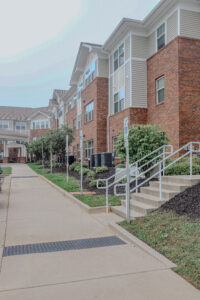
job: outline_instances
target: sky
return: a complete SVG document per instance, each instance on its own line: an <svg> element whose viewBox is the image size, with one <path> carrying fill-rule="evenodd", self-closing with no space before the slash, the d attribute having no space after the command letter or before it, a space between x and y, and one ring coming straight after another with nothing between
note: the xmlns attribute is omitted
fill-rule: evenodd
<svg viewBox="0 0 200 300"><path fill-rule="evenodd" d="M138 19L142 19L152 10L159 0L16 0L0 0L0 36L1 40L0 45L0 106L16 106L35 107L48 106L48 102L52 95L54 89L68 89L71 75L80 43L81 42L87 42L103 44L121 20L124 17Z"/></svg>

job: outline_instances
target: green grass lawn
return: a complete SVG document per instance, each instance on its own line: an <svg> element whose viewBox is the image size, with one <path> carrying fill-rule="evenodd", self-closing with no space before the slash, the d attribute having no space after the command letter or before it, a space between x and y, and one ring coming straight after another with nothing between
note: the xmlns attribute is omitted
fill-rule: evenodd
<svg viewBox="0 0 200 300"><path fill-rule="evenodd" d="M121 223L121 226L134 235L165 256L178 266L173 270L190 282L195 286L200 289L200 220L196 221L190 221L185 217L176 216L173 212L162 213L160 212L156 212L146 217L133 221L129 224L125 221Z"/></svg>
<svg viewBox="0 0 200 300"><path fill-rule="evenodd" d="M38 165L34 163L28 163L29 167L31 167L34 171L43 176L60 187L69 192L80 192L80 184L78 180L77 179L73 177L69 177L69 182L70 183L66 184L66 178L65 174L55 173L57 174L49 174L49 169L43 169L41 165ZM106 196L104 195L75 195L75 197L84 203L91 207L95 207L104 206L106 205ZM112 195L109 195L109 205L112 206L120 205L121 203L120 198Z"/></svg>
<svg viewBox="0 0 200 300"><path fill-rule="evenodd" d="M104 195L76 195L76 199L77 198L84 203L91 207L95 207L104 206L106 205L106 196ZM116 206L121 205L121 203L120 198L115 196L109 195L109 206Z"/></svg>
<svg viewBox="0 0 200 300"><path fill-rule="evenodd" d="M60 187L69 192L80 192L80 188L79 181L77 180L73 177L69 177L69 181L67 185L66 181L66 177L65 174L56 173L54 174L49 174L49 169L45 169L41 168L41 166L34 163L29 163L28 165L36 172L41 175L42 175L46 178L52 182L56 184Z"/></svg>
<svg viewBox="0 0 200 300"><path fill-rule="evenodd" d="M12 168L10 167L2 167L2 170L4 175L8 175L12 174Z"/></svg>

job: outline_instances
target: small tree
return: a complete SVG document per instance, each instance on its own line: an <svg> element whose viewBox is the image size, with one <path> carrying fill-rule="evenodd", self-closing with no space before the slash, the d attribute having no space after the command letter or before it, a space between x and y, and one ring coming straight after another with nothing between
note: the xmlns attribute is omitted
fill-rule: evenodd
<svg viewBox="0 0 200 300"><path fill-rule="evenodd" d="M46 133L39 139L31 142L26 145L28 153L35 155L37 160L42 158L42 143L43 145L43 152L45 157L49 159L50 153L50 143L52 142L52 153L63 157L65 156L66 144L66 135L70 136L69 137L69 146L74 139L73 134L73 130L71 129L67 126L62 126L61 128L54 130L50 130Z"/></svg>
<svg viewBox="0 0 200 300"><path fill-rule="evenodd" d="M129 147L130 163L133 163L151 152L164 145L168 145L168 139L166 135L166 132L162 130L157 126L153 125L134 125L129 128ZM126 159L126 151L124 143L124 131L121 131L117 142L116 149L117 153L122 160L123 161L127 160ZM153 155L147 160L145 160L141 163L144 163L151 159L155 157L155 155Z"/></svg>

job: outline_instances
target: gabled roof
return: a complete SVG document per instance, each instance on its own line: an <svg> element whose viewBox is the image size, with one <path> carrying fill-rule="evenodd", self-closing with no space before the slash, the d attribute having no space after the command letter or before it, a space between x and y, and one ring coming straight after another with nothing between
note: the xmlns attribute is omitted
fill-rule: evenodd
<svg viewBox="0 0 200 300"><path fill-rule="evenodd" d="M33 115L32 113L28 118L28 120L32 120L33 118L39 114L43 115L45 118L49 118L50 116L50 112L48 111L43 112L42 110L38 110L34 112L33 111Z"/></svg>
<svg viewBox="0 0 200 300"><path fill-rule="evenodd" d="M170 9L174 6L174 5L179 3L179 0L161 0L149 14L142 20L138 20L127 18L123 18L121 21L109 37L105 42L102 48L106 51L110 51L113 49L113 45L119 42L128 32L133 31L137 32L137 34L145 35L147 36L151 26Z"/></svg>
<svg viewBox="0 0 200 300"><path fill-rule="evenodd" d="M84 71L85 66L89 53L92 52L99 54L105 55L102 45L89 43L83 42L81 42L80 45L76 59L74 67L72 73L70 83L71 86L76 85L78 80L80 76Z"/></svg>
<svg viewBox="0 0 200 300"><path fill-rule="evenodd" d="M32 114L38 111L40 111L43 113L49 114L48 113L48 107L33 108L21 107L4 106L0 106L0 120L10 120L23 121L27 121Z"/></svg>

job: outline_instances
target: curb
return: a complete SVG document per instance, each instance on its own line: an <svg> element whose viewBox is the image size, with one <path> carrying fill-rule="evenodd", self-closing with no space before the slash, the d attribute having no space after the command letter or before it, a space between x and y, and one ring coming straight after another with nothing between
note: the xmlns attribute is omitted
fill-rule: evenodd
<svg viewBox="0 0 200 300"><path fill-rule="evenodd" d="M163 255L158 252L149 246L144 242L139 239L127 231L118 224L112 223L110 223L109 226L110 228L123 238L129 242L133 244L141 249L145 252L147 253L164 264L166 267L171 269L177 267L177 265L172 262Z"/></svg>
<svg viewBox="0 0 200 300"><path fill-rule="evenodd" d="M68 197L72 202L76 204L82 209L88 213L90 214L105 213L106 211L106 207L102 206L100 207L91 207L86 204L82 202L76 198L69 192L66 191L49 180L45 177L37 173L33 170L37 175L53 187L64 195Z"/></svg>

